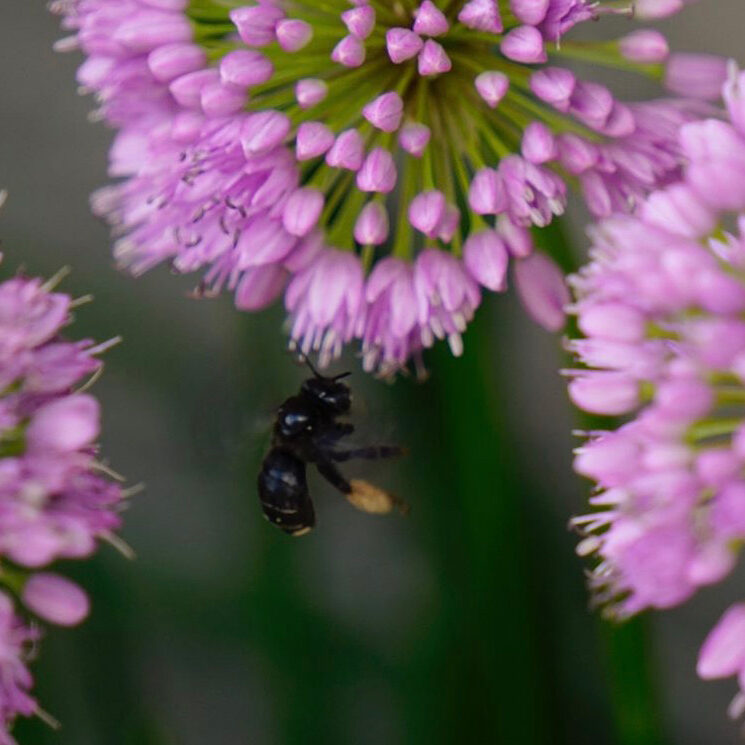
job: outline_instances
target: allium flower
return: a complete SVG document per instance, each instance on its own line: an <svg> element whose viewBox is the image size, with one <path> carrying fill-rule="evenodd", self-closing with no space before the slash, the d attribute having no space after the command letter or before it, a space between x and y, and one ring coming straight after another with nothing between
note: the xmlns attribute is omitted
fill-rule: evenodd
<svg viewBox="0 0 745 745"><path fill-rule="evenodd" d="M80 587L55 573L34 571L60 558L81 558L91 555L100 540L113 540L112 531L119 527L123 495L121 487L97 459L95 443L99 433L99 405L94 397L78 389L102 368L97 357L109 344L96 346L89 340L75 342L64 340L61 330L71 322L72 298L35 279L16 277L0 284L0 583L13 593L31 614L48 622L69 627L82 621L90 611L88 597ZM16 716L44 715L29 693L33 681L24 663L39 632L20 619L8 594L0 591L0 745L15 743L8 732Z"/></svg>
<svg viewBox="0 0 745 745"><path fill-rule="evenodd" d="M19 617L14 609L12 600L8 595L0 591L0 745L17 745L15 741L8 731L15 718L19 715L28 717L38 713L37 704L29 692L33 684L33 680L27 666L34 644L39 638L38 630L29 626Z"/></svg>
<svg viewBox="0 0 745 745"><path fill-rule="evenodd" d="M273 301L286 287L292 343L319 353L323 365L354 337L362 341L366 367L388 375L439 337L447 337L456 355L463 348L460 336L479 302L479 285L496 292L505 289L504 266L510 255L524 257L534 249L527 228L545 226L565 209L568 181L577 182L597 217L633 208L648 191L678 176L681 155L675 132L701 110L691 99L623 104L603 85L578 79L561 62L580 59L662 77L669 54L664 37L651 30L635 31L617 43L572 42L566 36L576 24L607 14L637 10L640 17L659 18L678 11L683 0L640 0L623 9L583 0L484 0L389 3L337 0L321 4L275 0L242 6L211 0L60 0L55 6L75 35L60 46L79 46L88 56L78 78L99 97L101 115L121 129L112 151L111 174L126 180L95 195L94 210L111 221L119 237L115 251L120 263L137 273L168 260L177 272L205 271L198 295L232 289L240 308L255 310ZM706 98L722 81L719 61L671 56L669 80L676 90L689 86ZM313 293L297 290L312 276ZM336 305L321 310L326 294Z"/></svg>
<svg viewBox="0 0 745 745"><path fill-rule="evenodd" d="M650 607L665 608L685 601L701 586L720 581L731 570L745 538L745 184L743 177L745 162L745 77L734 69L724 91L731 121L711 120L689 124L681 129L680 142L688 161L684 179L652 194L636 216L618 216L600 223L592 232L592 260L573 281L577 297L574 312L584 337L568 343L582 367L571 371L570 394L576 405L594 414L634 416L615 430L590 433L589 441L577 450L576 471L596 481L598 489L590 501L596 510L573 521L585 535L578 551L598 557L590 582L598 600L613 614L626 616ZM705 678L738 674L745 687L742 645L742 606L736 606L724 617L703 648L698 669ZM732 711L742 713L745 697L739 696Z"/></svg>

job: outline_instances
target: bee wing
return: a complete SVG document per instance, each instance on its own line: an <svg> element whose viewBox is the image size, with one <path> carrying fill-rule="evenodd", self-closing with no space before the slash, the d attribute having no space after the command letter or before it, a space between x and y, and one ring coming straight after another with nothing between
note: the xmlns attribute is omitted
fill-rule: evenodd
<svg viewBox="0 0 745 745"><path fill-rule="evenodd" d="M264 453L270 447L272 428L275 414L267 409L267 411L242 413L227 423L225 432L222 439L224 449L232 455L241 454L251 457Z"/></svg>

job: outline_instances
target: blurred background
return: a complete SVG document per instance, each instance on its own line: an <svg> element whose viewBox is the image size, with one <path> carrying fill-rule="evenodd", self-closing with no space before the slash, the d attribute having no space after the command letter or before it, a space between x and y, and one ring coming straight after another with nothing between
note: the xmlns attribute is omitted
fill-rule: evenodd
<svg viewBox="0 0 745 745"><path fill-rule="evenodd" d="M195 278L176 278L163 268L135 281L113 270L107 231L88 212L88 194L104 182L109 131L85 120L94 102L74 95L77 58L51 52L60 32L41 0L1 0L0 8L0 185L11 192L0 218L5 277L22 265L28 273L50 275L65 264L74 267L63 288L75 295L94 294L95 302L79 309L73 334L102 340L121 333L125 343L106 354L107 371L95 388L104 405L104 450L117 470L147 489L133 498L123 534L138 554L130 563L105 546L93 561L63 567L92 593L94 614L82 628L49 633L35 668L39 701L64 724L58 733L37 722L21 722L16 730L20 745L293 745L297 743L432 743L725 745L740 742L737 728L724 715L735 684L702 683L694 675L696 652L708 629L741 590L744 573L699 594L684 608L612 629L588 611L581 564L566 526L569 515L582 510L588 486L571 476L572 416L559 375L556 340L527 321L511 294L486 302L466 338L466 354L457 362L441 349L427 358L433 375L424 386L404 379L392 386L367 379L352 358L335 369L352 369L358 421L371 440L404 442L412 453L400 462L346 471L369 476L405 497L413 507L409 519L359 514L319 479L311 478L319 525L309 537L291 541L262 520L254 481L266 445L272 411L308 374L285 352L281 308L256 316L236 313L229 298L199 302L186 298ZM745 59L742 47L743 0L704 0L664 25L674 47L717 52ZM629 100L653 93L633 80L618 78L616 91ZM578 253L585 249L578 216L572 229ZM600 23L597 31L611 36L626 26Z"/></svg>

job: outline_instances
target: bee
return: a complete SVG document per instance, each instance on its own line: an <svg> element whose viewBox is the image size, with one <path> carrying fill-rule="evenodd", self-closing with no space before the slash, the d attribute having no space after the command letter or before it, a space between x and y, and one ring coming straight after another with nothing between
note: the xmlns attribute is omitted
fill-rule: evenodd
<svg viewBox="0 0 745 745"><path fill-rule="evenodd" d="M338 420L349 414L351 406L351 390L342 380L352 374L348 372L332 377L323 376L305 359L313 375L302 383L299 393L288 398L278 409L274 425L271 447L264 459L258 478L258 493L265 518L289 535L300 536L310 532L315 525L315 514L306 479L307 464L314 464L320 474L354 506L367 513L384 514L396 509L403 514L408 513L408 505L385 490L359 479L347 480L336 464L354 459L382 459L404 455L406 449L393 445L377 445L355 448L342 448L341 442L355 431L351 422Z"/></svg>

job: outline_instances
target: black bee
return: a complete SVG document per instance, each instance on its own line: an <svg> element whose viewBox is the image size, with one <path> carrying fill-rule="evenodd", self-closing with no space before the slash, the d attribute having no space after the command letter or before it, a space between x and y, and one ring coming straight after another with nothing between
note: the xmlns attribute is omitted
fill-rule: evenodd
<svg viewBox="0 0 745 745"><path fill-rule="evenodd" d="M340 441L354 432L354 425L337 420L350 412L352 391L342 380L351 373L345 373L332 377L323 376L306 360L314 376L304 381L298 394L290 397L279 407L273 430L272 446L264 460L258 478L258 492L265 517L289 535L299 536L308 532L315 526L315 515L306 480L306 465L313 462L321 475L356 507L367 512L382 514L389 512L395 507L405 513L408 509L405 504L387 492L365 481L354 479L348 481L335 464L352 459L378 459L402 455L405 451L402 447L385 445L346 449L339 448Z"/></svg>

